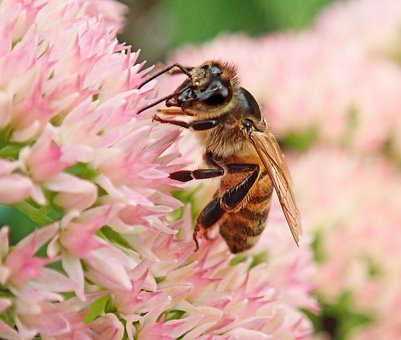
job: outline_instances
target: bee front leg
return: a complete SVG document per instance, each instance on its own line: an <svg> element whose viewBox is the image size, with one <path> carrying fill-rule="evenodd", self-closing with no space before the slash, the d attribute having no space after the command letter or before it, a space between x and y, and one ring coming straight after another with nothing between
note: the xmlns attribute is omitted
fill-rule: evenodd
<svg viewBox="0 0 401 340"><path fill-rule="evenodd" d="M193 116L194 114L189 111L186 110L181 108L171 108L167 109L159 109L158 112L165 115L180 115Z"/></svg>
<svg viewBox="0 0 401 340"><path fill-rule="evenodd" d="M153 117L153 121L157 121L161 123L176 125L185 128L197 131L202 131L214 128L215 127L220 123L219 119L213 119L201 120L190 122L189 123L184 121L176 120L172 120L164 119L156 115Z"/></svg>

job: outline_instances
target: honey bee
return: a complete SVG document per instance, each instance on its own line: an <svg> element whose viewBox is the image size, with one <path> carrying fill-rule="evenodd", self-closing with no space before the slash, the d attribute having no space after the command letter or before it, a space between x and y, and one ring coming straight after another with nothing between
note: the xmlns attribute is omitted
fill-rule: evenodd
<svg viewBox="0 0 401 340"><path fill-rule="evenodd" d="M208 61L197 67L185 67L179 64L174 64L157 73L141 84L139 88L164 73L176 68L188 77L173 93L150 104L138 111L138 114L165 100L165 106L174 108L158 110L164 117L155 114L153 120L161 123L176 125L196 132L204 149L204 159L207 167L202 169L177 171L170 174L170 178L182 182L198 179L221 177L220 186L213 198L197 216L193 236L198 251L199 247L198 235L202 233L208 239L208 232L217 225L221 235L233 254L252 248L258 240L265 227L271 203L273 189L275 189L283 212L296 244L299 245L299 236L302 232L300 214L296 204L286 160L275 138L268 127L255 99L247 90L240 86L235 66L219 61ZM194 121L188 122L183 120L167 119L166 115L184 115L194 117Z"/></svg>

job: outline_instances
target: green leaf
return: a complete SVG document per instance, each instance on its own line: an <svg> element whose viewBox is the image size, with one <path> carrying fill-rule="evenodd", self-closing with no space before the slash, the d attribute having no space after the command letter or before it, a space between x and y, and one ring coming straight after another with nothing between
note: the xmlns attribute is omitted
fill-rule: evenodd
<svg viewBox="0 0 401 340"><path fill-rule="evenodd" d="M39 226L35 223L24 214L16 209L15 207L9 206L0 206L0 227L6 225L10 226L10 244L14 245L27 236L33 232L33 231Z"/></svg>
<svg viewBox="0 0 401 340"><path fill-rule="evenodd" d="M3 158L15 160L17 159L22 146L21 144L14 143L6 146L1 149L0 150L0 158Z"/></svg>
<svg viewBox="0 0 401 340"><path fill-rule="evenodd" d="M382 268L381 268L379 263L378 263L372 258L367 256L366 255L365 260L367 263L368 267L368 271L369 277L374 278L379 276L383 273Z"/></svg>
<svg viewBox="0 0 401 340"><path fill-rule="evenodd" d="M89 310L87 314L84 319L84 321L88 323L94 320L105 313L106 311L106 306L110 300L110 297L111 296L107 295L100 298L93 303L89 308Z"/></svg>
<svg viewBox="0 0 401 340"><path fill-rule="evenodd" d="M38 208L35 205L31 200L29 200L25 201L19 202L14 205L14 207L26 216L32 221L40 226L51 224L54 221L49 217L42 211L42 207Z"/></svg>
<svg viewBox="0 0 401 340"><path fill-rule="evenodd" d="M21 143L9 141L13 130L10 126L2 130L0 130L0 158L3 158L15 160L17 159L20 152L20 151L23 147L31 145L33 142L29 142Z"/></svg>
<svg viewBox="0 0 401 340"><path fill-rule="evenodd" d="M369 324L374 320L373 316L359 312L360 311L355 310L352 298L352 294L349 292L344 292L335 303L327 303L321 297L317 297L320 302L321 310L319 316L303 309L304 314L310 319L314 326L315 331L319 332L323 331L329 335L332 340L346 340L352 338L352 332L357 328Z"/></svg>
<svg viewBox="0 0 401 340"><path fill-rule="evenodd" d="M172 191L172 195L177 199L186 204L191 203L193 203L194 198L197 192L202 188L202 184L191 190L176 190Z"/></svg>
<svg viewBox="0 0 401 340"><path fill-rule="evenodd" d="M63 269L62 263L61 261L57 261L52 263L46 266L57 271L61 273L65 274L64 267ZM47 245L46 248L47 250ZM46 252L47 254L47 251Z"/></svg>
<svg viewBox="0 0 401 340"><path fill-rule="evenodd" d="M101 237L109 240L126 248L130 249L131 247L130 245L124 238L121 234L115 231L110 227L108 226L103 226L97 233L97 235Z"/></svg>
<svg viewBox="0 0 401 340"><path fill-rule="evenodd" d="M0 313L0 320L1 320L5 323L9 325L9 326L13 328L15 325L14 319L13 318L11 314L12 313L7 310Z"/></svg>
<svg viewBox="0 0 401 340"><path fill-rule="evenodd" d="M176 190L172 191L172 196L179 200L185 204L191 204L191 209L192 217L193 221L199 213L201 209L201 207L199 207L199 203L197 199L196 198L197 193L202 189L203 185L203 184L198 185L198 186L191 190ZM184 213L184 209L185 208L181 207L177 209L172 213L172 217L176 220L178 220L182 218Z"/></svg>
<svg viewBox="0 0 401 340"><path fill-rule="evenodd" d="M237 255L235 256L231 259L230 264L232 266L238 265L238 264L246 262L246 261L248 257L243 255Z"/></svg>
<svg viewBox="0 0 401 340"><path fill-rule="evenodd" d="M173 320L177 319L181 319L186 312L182 310L174 309L170 309L172 310L167 310L165 314L165 321Z"/></svg>
<svg viewBox="0 0 401 340"><path fill-rule="evenodd" d="M248 258L251 258L252 260L249 266L248 270L250 270L260 264L268 262L268 252L264 251L254 255L237 255L231 259L230 264L232 266L238 265L238 264L246 262Z"/></svg>
<svg viewBox="0 0 401 340"><path fill-rule="evenodd" d="M322 244L322 243L324 239L324 234L323 230L319 229L318 230L314 235L314 239L311 245L314 255L315 261L318 263L322 263L325 259L324 248Z"/></svg>
<svg viewBox="0 0 401 340"><path fill-rule="evenodd" d="M391 159L401 168L401 153L399 149L397 148L395 140L395 132L392 132L387 138L384 143L382 150L383 154Z"/></svg>
<svg viewBox="0 0 401 340"><path fill-rule="evenodd" d="M172 212L171 214L173 221L177 221L183 218L184 214L184 209L185 208L181 207L177 209Z"/></svg>
<svg viewBox="0 0 401 340"><path fill-rule="evenodd" d="M90 167L90 165L85 163L78 163L66 169L66 172L82 179L86 179L89 180L94 178L98 176L100 172Z"/></svg>
<svg viewBox="0 0 401 340"><path fill-rule="evenodd" d="M306 131L292 131L281 137L279 141L282 148L285 149L290 149L300 151L306 151L312 147L316 142L318 138L318 128L312 128Z"/></svg>
<svg viewBox="0 0 401 340"><path fill-rule="evenodd" d="M267 263L269 258L268 253L267 251L262 251L264 252L261 252L252 256L252 261L249 267L249 270L258 265L262 263Z"/></svg>

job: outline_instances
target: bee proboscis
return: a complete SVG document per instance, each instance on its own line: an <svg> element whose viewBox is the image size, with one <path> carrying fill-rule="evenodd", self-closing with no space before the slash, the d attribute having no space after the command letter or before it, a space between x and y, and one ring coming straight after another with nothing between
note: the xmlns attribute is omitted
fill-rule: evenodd
<svg viewBox="0 0 401 340"><path fill-rule="evenodd" d="M158 110L164 115L185 115L195 118L191 122L164 118L157 114L153 119L161 123L172 124L196 131L204 149L204 157L207 167L195 170L181 170L170 174L170 178L183 182L199 179L221 177L220 186L213 198L200 213L197 218L193 236L198 250L199 246L198 234L202 232L207 237L207 232L217 225L232 254L242 252L252 247L258 240L265 227L274 188L276 192L283 212L296 244L299 245L299 237L302 232L300 214L296 204L286 160L275 138L268 127L255 99L248 91L240 86L235 68L229 64L212 60L204 63L198 67L185 67L179 64L174 64L157 73L141 84L139 88L160 75L176 67L187 76L183 83L171 94L141 109L139 113L163 101L169 109Z"/></svg>

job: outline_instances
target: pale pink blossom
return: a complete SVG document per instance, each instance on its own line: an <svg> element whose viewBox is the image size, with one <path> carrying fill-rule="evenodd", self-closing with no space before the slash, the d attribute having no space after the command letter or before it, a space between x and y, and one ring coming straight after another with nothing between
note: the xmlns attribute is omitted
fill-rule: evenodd
<svg viewBox="0 0 401 340"><path fill-rule="evenodd" d="M399 44L401 36L399 32L399 27L401 23L401 5L399 1L395 0L385 0L380 2L373 0L348 0L348 1L331 5L321 13L317 21L317 28L329 37L331 42L335 45L344 45L358 53L367 49L372 54L379 53L383 53L393 57L399 50Z"/></svg>
<svg viewBox="0 0 401 340"><path fill-rule="evenodd" d="M398 169L387 160L380 157L372 157L368 158L350 154L338 148L317 147L313 149L305 155L293 161L292 168L304 221L308 221L306 226L315 232L318 238L317 251L320 261L316 277L317 291L326 302L335 304L344 293L348 293L353 309L357 312L373 316L374 320L370 326L360 334L375 334L380 331L390 334L400 326L400 320L388 312L392 308L399 308L400 284L401 273L398 262L401 245L400 239L397 235L401 218L398 200L401 190L401 175Z"/></svg>
<svg viewBox="0 0 401 340"><path fill-rule="evenodd" d="M277 263L277 273L282 279L275 284L274 270L271 277L265 275L270 269L274 262L264 260L256 267L249 269L253 256L259 256L260 248L244 255L244 260L235 265L229 263L234 257L227 257L227 248L224 242L219 238L213 241L202 241L200 252L194 253L188 211L185 226L177 240L173 235L162 234L154 240L148 239L145 243L134 235L126 236L126 240L141 254L150 260L141 264L134 272L133 290L129 292L116 292L115 297L118 309L128 315L135 311L150 311L145 316L137 318L124 316L128 322L138 321L144 327L137 336L149 338L160 331L166 338L175 338L185 335L184 339L216 337L220 335L229 338L234 334L240 333L263 338L268 334L305 335L310 333L310 324L296 309L302 307L315 310L316 304L306 296L314 288L305 282L311 279L314 270L308 264L311 260L310 253L306 244L301 256L295 252L292 260L284 255L293 244L293 240L289 238L277 240L273 237L271 243L283 243L287 245L274 254L267 255L281 260ZM179 310L185 313L179 320L172 320L165 323L161 320L155 325L155 316L161 312L155 312L156 305L165 310ZM299 266L299 271L294 269L298 261L307 261ZM268 240L273 234L266 233L262 240ZM156 286L152 277L159 278ZM129 333L136 334L136 330L132 328ZM145 290L137 295L141 286ZM263 253L266 249L262 242ZM283 216L280 223L284 224ZM287 274L291 271L292 278ZM284 280L283 275L289 276ZM168 253L162 249L169 249Z"/></svg>
<svg viewBox="0 0 401 340"><path fill-rule="evenodd" d="M107 26L117 30L121 29L125 21L124 15L127 11L127 7L119 2L107 0L80 0L77 5L84 10L86 15L92 17L100 16L106 22Z"/></svg>
<svg viewBox="0 0 401 340"><path fill-rule="evenodd" d="M12 285L20 285L29 280L40 277L42 271L42 267L57 260L56 258L45 258L35 257L34 255L41 246L52 238L57 231L57 226L54 225L38 230L17 244L17 246L8 253L8 243L6 239L8 235L8 228L3 226L1 230L2 238L2 267L0 271L3 273L1 280L2 284L6 284L8 282Z"/></svg>
<svg viewBox="0 0 401 340"><path fill-rule="evenodd" d="M0 333L3 337L9 339L30 338L38 332L44 335L58 334L70 329L72 320L77 318L68 307L63 308L61 304L53 304L54 300L58 302L63 299L60 293L71 291L75 288L68 278L59 272L43 267L57 260L56 258L44 258L35 255L39 248L53 237L58 229L56 225L50 225L33 233L18 243L13 249L9 250L8 239L8 227L1 227L1 255L0 262L1 282L3 287L8 289L11 294L9 299L2 299L1 304L2 312L7 310L12 304L11 315L15 320L18 333L2 323Z"/></svg>
<svg viewBox="0 0 401 340"><path fill-rule="evenodd" d="M13 172L19 168L18 163L3 159L0 159L0 203L5 204L13 204L23 200L29 197L33 190L33 185L29 178L20 175Z"/></svg>
<svg viewBox="0 0 401 340"><path fill-rule="evenodd" d="M0 202L5 205L12 204L19 202L27 198L31 195L33 188L32 182L26 177L15 174L8 174L10 175L0 176Z"/></svg>
<svg viewBox="0 0 401 340"><path fill-rule="evenodd" d="M27 152L29 158L26 161L27 170L32 179L39 182L48 180L56 176L69 166L73 164L63 160L63 151L48 134L43 134L32 149Z"/></svg>
<svg viewBox="0 0 401 340"><path fill-rule="evenodd" d="M89 324L90 331L88 331L91 339L103 339L118 340L123 338L124 332L124 328L122 323L118 319L115 314L108 313L95 320Z"/></svg>
<svg viewBox="0 0 401 340"><path fill-rule="evenodd" d="M0 334L2 337L3 338L7 340L21 340L23 339L17 331L2 321L0 321Z"/></svg>
<svg viewBox="0 0 401 340"><path fill-rule="evenodd" d="M85 216L69 221L62 221L63 228L58 237L61 247L66 250L70 255L84 259L91 260L92 258L92 251L102 247L103 241L95 235L97 230L104 226L106 222L110 219L110 215L116 214L116 209L111 209L114 207L106 206L101 209L96 209L87 211ZM80 235L79 239L75 236L78 234Z"/></svg>

